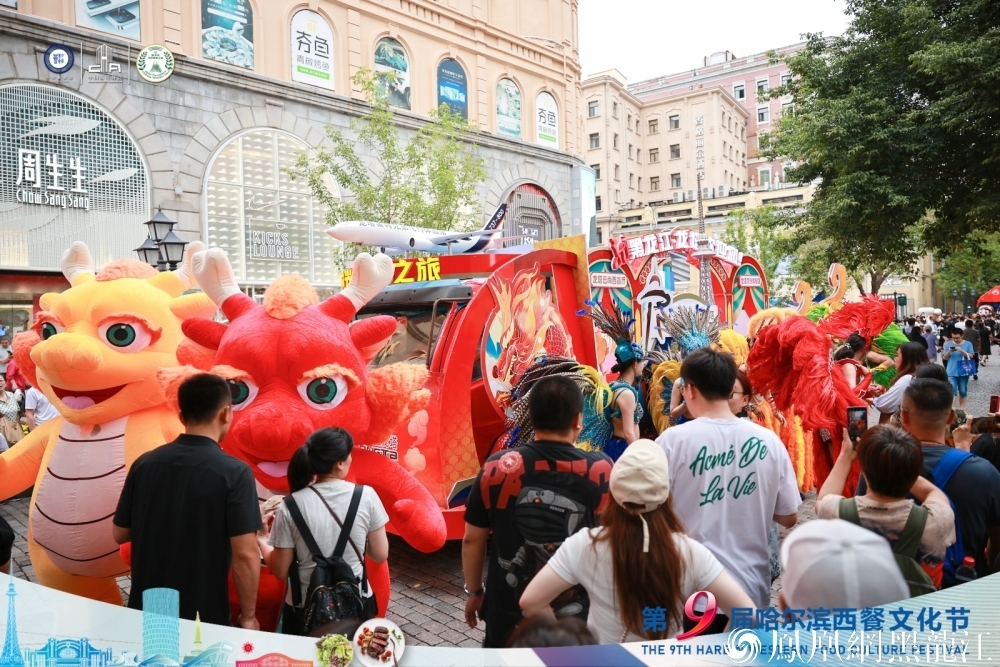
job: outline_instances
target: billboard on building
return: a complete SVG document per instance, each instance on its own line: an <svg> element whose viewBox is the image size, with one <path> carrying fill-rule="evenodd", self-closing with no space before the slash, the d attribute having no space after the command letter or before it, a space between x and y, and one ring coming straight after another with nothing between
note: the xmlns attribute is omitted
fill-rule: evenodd
<svg viewBox="0 0 1000 667"><path fill-rule="evenodd" d="M439 107L443 104L447 105L451 112L467 119L468 115L468 87L466 74L461 65L454 59L446 58L438 65L437 78L438 86L437 103Z"/></svg>
<svg viewBox="0 0 1000 667"><path fill-rule="evenodd" d="M202 54L204 58L250 69L254 69L253 15L251 5L245 0L202 0Z"/></svg>
<svg viewBox="0 0 1000 667"><path fill-rule="evenodd" d="M138 41L140 40L140 2L136 0L76 0L76 14L77 26ZM17 0L12 2L0 0L0 5L10 7L17 8Z"/></svg>
<svg viewBox="0 0 1000 667"><path fill-rule="evenodd" d="M596 233L596 172L590 167L576 164L572 169L572 200L571 204L572 218L571 234L583 234L587 240L587 247L597 246Z"/></svg>
<svg viewBox="0 0 1000 667"><path fill-rule="evenodd" d="M409 110L411 106L410 93L410 66L407 54L401 43L394 39L387 37L380 39L376 46L374 54L374 69L379 78L379 88L380 94L387 94L389 103L393 106Z"/></svg>
<svg viewBox="0 0 1000 667"><path fill-rule="evenodd" d="M293 16L291 24L291 57L293 81L311 84L331 90L335 89L333 49L333 33L327 21L319 14L310 10L301 10Z"/></svg>
<svg viewBox="0 0 1000 667"><path fill-rule="evenodd" d="M553 96L547 92L540 92L536 99L536 143L553 148L559 148L558 106Z"/></svg>
<svg viewBox="0 0 1000 667"><path fill-rule="evenodd" d="M514 81L504 78L497 83L496 94L496 120L498 133L520 139L522 135L522 107L520 90Z"/></svg>

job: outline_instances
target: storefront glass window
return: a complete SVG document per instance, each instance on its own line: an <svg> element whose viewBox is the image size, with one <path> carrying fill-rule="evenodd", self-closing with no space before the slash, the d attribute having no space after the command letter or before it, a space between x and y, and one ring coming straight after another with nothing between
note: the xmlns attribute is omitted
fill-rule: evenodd
<svg viewBox="0 0 1000 667"><path fill-rule="evenodd" d="M209 246L226 249L239 280L247 284L268 284L281 274L299 273L315 285L331 287L339 283L339 272L336 262L338 243L326 234L326 207L311 196L307 182L302 179L293 180L286 170L293 168L299 153L308 149L306 144L291 135L274 130L254 130L232 139L217 155L210 169L206 191L206 238Z"/></svg>

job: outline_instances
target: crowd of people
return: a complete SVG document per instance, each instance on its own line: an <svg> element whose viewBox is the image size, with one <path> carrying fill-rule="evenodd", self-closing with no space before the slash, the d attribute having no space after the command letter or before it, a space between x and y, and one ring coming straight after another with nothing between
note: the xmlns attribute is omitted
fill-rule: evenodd
<svg viewBox="0 0 1000 667"><path fill-rule="evenodd" d="M905 321L907 339L892 359L875 356L864 337L852 335L830 353L838 371L884 419L855 439L845 430L838 457L816 495L816 519L796 527L803 499L788 451L777 435L748 417L755 395L748 376L729 352L707 345L685 355L673 388L676 423L653 440L638 436L642 394L634 389L644 364L631 346L618 368L622 375L614 385L616 457L579 446L587 399L576 381L559 375L538 379L527 394L532 441L495 452L486 460L469 493L462 553L468 626L485 625L484 647L518 647L669 639L685 629L684 603L698 590L713 593L721 613L712 629L722 631L735 609L768 609L773 580L782 575L781 606L799 608L872 607L962 583L969 562L980 577L1000 568L1000 445L990 433L974 441L969 424L956 424L955 400L963 407L971 364L987 362L996 324L992 319ZM184 435L139 457L129 470L114 517L114 540L131 548L132 586L129 605L141 610L144 589L167 587L180 591L180 617L229 624L229 576L240 601L239 626L257 630L256 603L261 561L288 587L279 630L290 635L343 631L375 616L377 604L366 577L366 562L383 563L389 556L388 515L374 490L348 482L353 439L345 429L325 428L311 434L288 464L289 495L260 505L251 468L220 449L232 421L231 389L225 379L198 373L180 384L177 398ZM16 422L24 409L31 429L47 417L44 406L0 380L0 415ZM867 363L892 364L897 373L886 391L874 390ZM851 469L858 464L863 477L852 498L843 491ZM0 524L0 560L9 560L8 526ZM665 609L663 622L649 623L650 608ZM776 526L791 529L779 550Z"/></svg>

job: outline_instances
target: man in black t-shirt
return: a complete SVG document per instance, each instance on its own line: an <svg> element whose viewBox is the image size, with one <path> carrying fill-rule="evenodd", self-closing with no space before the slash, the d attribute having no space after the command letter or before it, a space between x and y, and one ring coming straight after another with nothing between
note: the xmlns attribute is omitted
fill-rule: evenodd
<svg viewBox="0 0 1000 667"><path fill-rule="evenodd" d="M471 488L465 514L466 526L462 555L466 586L466 620L470 627L476 627L480 618L485 621L485 648L503 648L522 616L519 601L525 587L566 538L580 530L598 525L597 515L607 504L612 460L601 452L585 452L574 446L583 424L583 397L578 385L568 378L555 376L539 380L529 392L529 411L535 441L527 446L504 450L489 457ZM551 603L557 616L576 616L586 621L590 603L583 588L573 587ZM493 537L486 586L481 582L487 539L492 529Z"/></svg>
<svg viewBox="0 0 1000 667"><path fill-rule="evenodd" d="M225 437L232 420L231 391L226 381L214 375L198 374L184 381L179 387L178 402L185 433L170 443L139 456L129 470L113 521L114 539L120 544L132 541L132 580L129 608L142 609L144 591L157 587L179 590L180 618L194 620L197 613L202 621L222 625L231 624L227 582L230 565L241 605L240 628L259 630L255 615L260 567L256 533L262 526L253 473L247 464L223 452L217 443Z"/></svg>

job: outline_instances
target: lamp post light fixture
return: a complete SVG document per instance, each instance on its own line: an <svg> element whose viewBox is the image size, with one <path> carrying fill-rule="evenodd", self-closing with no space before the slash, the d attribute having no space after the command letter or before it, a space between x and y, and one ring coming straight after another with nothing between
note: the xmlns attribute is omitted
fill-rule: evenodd
<svg viewBox="0 0 1000 667"><path fill-rule="evenodd" d="M145 223L148 229L148 236L141 246L135 249L141 260L155 267L160 271L175 270L183 259L185 246L188 244L171 230L177 224L169 218L159 209L152 219Z"/></svg>

